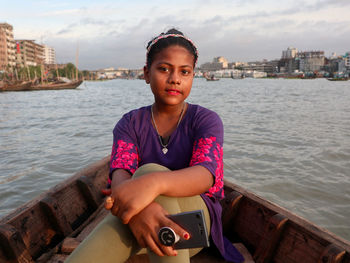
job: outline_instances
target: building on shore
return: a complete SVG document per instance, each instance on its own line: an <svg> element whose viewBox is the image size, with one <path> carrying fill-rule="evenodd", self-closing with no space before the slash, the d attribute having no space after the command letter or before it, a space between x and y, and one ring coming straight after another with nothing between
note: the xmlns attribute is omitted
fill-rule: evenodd
<svg viewBox="0 0 350 263"><path fill-rule="evenodd" d="M44 45L44 64L48 64L48 65L52 64L56 64L56 56L55 49L46 45Z"/></svg>
<svg viewBox="0 0 350 263"><path fill-rule="evenodd" d="M264 72L268 74L272 74L278 72L278 65L279 61L277 60L268 61L266 60L262 60L264 61L260 61L250 62L248 63L244 66L241 68L245 71L256 72ZM257 76L258 76L258 74L254 74Z"/></svg>
<svg viewBox="0 0 350 263"><path fill-rule="evenodd" d="M12 68L16 66L16 58L15 53L16 47L13 35L13 26L9 24L5 23L0 23L0 70L5 70L8 68Z"/></svg>
<svg viewBox="0 0 350 263"><path fill-rule="evenodd" d="M34 40L16 40L17 46L17 65L20 67L34 66L41 65L44 61L44 46L36 43L35 42Z"/></svg>
<svg viewBox="0 0 350 263"><path fill-rule="evenodd" d="M296 48L292 47L288 47L287 50L282 51L282 55L281 59L293 59L297 56L298 50Z"/></svg>
<svg viewBox="0 0 350 263"><path fill-rule="evenodd" d="M325 71L329 72L332 75L345 75L349 76L350 74L350 52L348 52L344 55L340 55L338 56L334 55L329 58L326 59L325 66Z"/></svg>
<svg viewBox="0 0 350 263"><path fill-rule="evenodd" d="M228 63L227 59L221 56L219 57L214 58L212 62L208 62L203 64L200 66L201 70L213 71L218 70L227 69L228 67Z"/></svg>
<svg viewBox="0 0 350 263"><path fill-rule="evenodd" d="M281 59L279 60L278 67L278 72L283 73L289 73L289 74L300 71L299 70L299 60L297 57L298 51L296 48L292 47L288 47L287 50L283 50L282 53Z"/></svg>
<svg viewBox="0 0 350 263"><path fill-rule="evenodd" d="M118 68L116 69L112 67L109 68L103 69L101 69L96 71L92 71L93 75L96 76L96 79L129 79L140 78L143 74L143 69L136 69Z"/></svg>
<svg viewBox="0 0 350 263"><path fill-rule="evenodd" d="M326 71L331 73L333 74L336 72L342 72L346 71L345 61L341 56L335 57L333 56L326 60L325 67L324 67Z"/></svg>
<svg viewBox="0 0 350 263"><path fill-rule="evenodd" d="M349 71L350 73L350 51L346 53L344 57L345 62L345 66L348 72Z"/></svg>
<svg viewBox="0 0 350 263"><path fill-rule="evenodd" d="M324 51L308 51L304 52L299 52L297 53L297 57L299 60L299 71L306 72L314 72L323 70L325 63L325 58Z"/></svg>
<svg viewBox="0 0 350 263"><path fill-rule="evenodd" d="M232 62L228 63L228 68L231 69L243 69L244 66L248 66L248 63L246 62L240 62L234 61L236 62Z"/></svg>

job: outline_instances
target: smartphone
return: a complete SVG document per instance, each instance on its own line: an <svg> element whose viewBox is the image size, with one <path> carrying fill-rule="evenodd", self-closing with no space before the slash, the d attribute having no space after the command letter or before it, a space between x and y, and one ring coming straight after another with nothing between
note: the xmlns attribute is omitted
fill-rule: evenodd
<svg viewBox="0 0 350 263"><path fill-rule="evenodd" d="M169 215L168 217L177 224L187 231L190 235L190 239L186 240L180 237L179 241L174 244L175 249L195 248L202 247L209 247L208 231L207 229L204 215L203 210L196 210L194 211L186 212L175 214Z"/></svg>

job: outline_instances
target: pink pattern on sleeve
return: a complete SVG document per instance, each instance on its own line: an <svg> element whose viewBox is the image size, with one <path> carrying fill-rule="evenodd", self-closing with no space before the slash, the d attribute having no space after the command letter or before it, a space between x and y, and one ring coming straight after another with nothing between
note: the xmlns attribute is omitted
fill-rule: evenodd
<svg viewBox="0 0 350 263"><path fill-rule="evenodd" d="M136 146L132 143L128 143L122 140L118 140L116 144L115 142L113 145L111 157L111 162L110 167L115 169L116 168L129 170L132 174L135 172L138 167L138 163L139 159L138 152Z"/></svg>
<svg viewBox="0 0 350 263"><path fill-rule="evenodd" d="M206 194L207 196L212 197L215 195L223 198L224 196L223 185L224 187L223 178L223 147L218 143L216 143L216 137L211 137L207 138L201 138L194 143L192 157L190 162L190 166L192 166L203 163L208 163L211 165L216 166L215 171L215 180L214 185L210 188ZM208 166L204 165L206 167Z"/></svg>

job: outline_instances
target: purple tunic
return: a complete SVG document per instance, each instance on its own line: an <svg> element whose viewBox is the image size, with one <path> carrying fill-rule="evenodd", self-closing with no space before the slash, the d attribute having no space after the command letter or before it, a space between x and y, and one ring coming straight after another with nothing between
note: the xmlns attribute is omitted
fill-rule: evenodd
<svg viewBox="0 0 350 263"><path fill-rule="evenodd" d="M151 117L151 106L142 107L125 114L115 127L113 132L114 138L110 166L110 175L116 169L124 169L133 174L139 166L149 163L156 163L164 166L172 170L176 170L196 165L201 165L208 169L215 178L214 184L206 193L200 194L208 208L211 219L211 238L218 249L226 260L234 262L243 262L243 258L227 239L223 237L222 231L221 214L222 209L219 200L224 197L223 186L223 125L221 119L216 113L198 105L188 104L188 108L179 125L171 135L167 145L168 151L166 154L163 153L157 132L152 124Z"/></svg>

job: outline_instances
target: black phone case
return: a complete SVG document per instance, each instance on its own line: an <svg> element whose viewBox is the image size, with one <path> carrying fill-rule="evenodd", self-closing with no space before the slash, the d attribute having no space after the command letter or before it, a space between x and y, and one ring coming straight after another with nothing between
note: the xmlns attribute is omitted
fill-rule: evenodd
<svg viewBox="0 0 350 263"><path fill-rule="evenodd" d="M202 247L209 247L208 230L207 232L206 224L203 211L201 210L194 210L196 211L185 212L177 214L169 215L169 218L187 231L191 236L189 240L185 240L181 236L179 241L173 245L175 249L195 248Z"/></svg>

